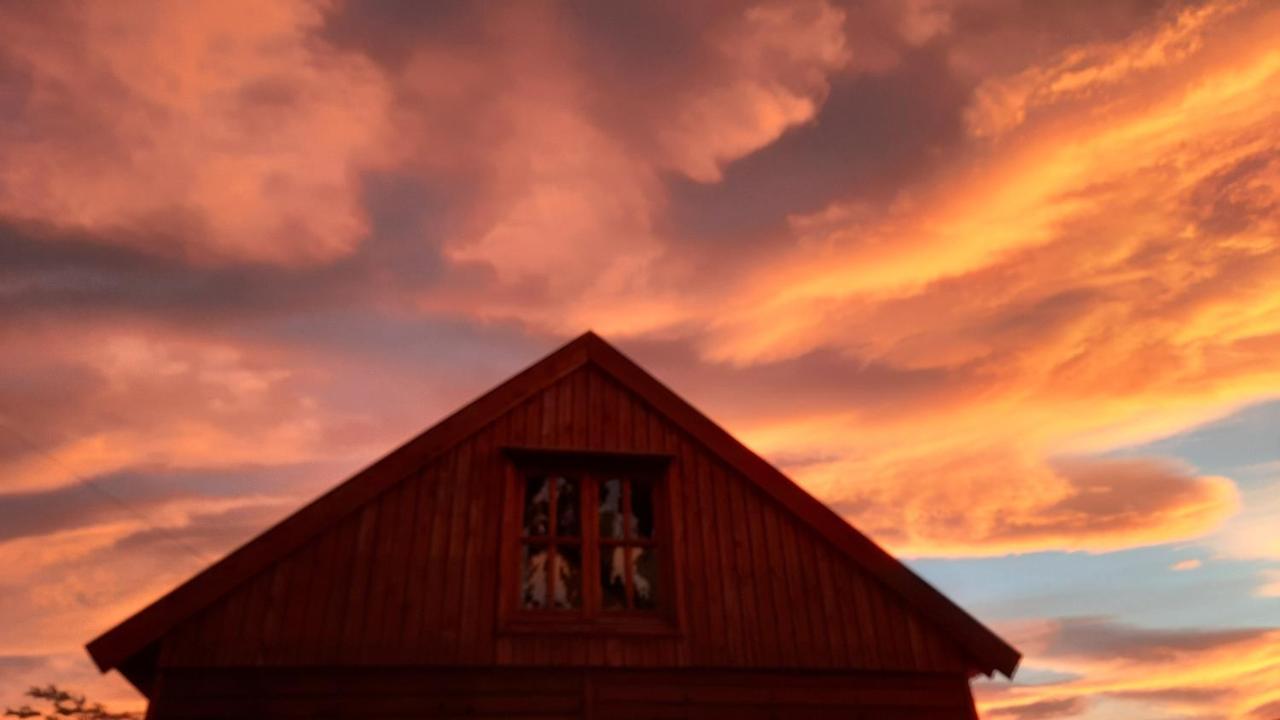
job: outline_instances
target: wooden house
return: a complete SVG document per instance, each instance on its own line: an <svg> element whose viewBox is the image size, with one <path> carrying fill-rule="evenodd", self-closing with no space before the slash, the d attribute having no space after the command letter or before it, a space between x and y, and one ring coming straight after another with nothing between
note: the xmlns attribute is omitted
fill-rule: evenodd
<svg viewBox="0 0 1280 720"><path fill-rule="evenodd" d="M797 485L596 335L589 333L571 342L411 440L93 641L87 648L101 670L117 669L150 700L148 718L801 718L975 718L969 681L975 674L1014 673L1019 653Z"/></svg>

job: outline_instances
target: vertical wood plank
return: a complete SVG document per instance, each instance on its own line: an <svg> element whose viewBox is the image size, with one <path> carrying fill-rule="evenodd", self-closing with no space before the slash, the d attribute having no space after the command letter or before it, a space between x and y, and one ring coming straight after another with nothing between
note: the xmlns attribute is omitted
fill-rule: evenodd
<svg viewBox="0 0 1280 720"><path fill-rule="evenodd" d="M751 516L758 518L760 497L748 485L749 481L732 472L730 486L733 517L733 533L740 546L740 554L744 560L744 586L750 594L753 633L758 651L758 665L776 666L781 664L781 652L778 648L778 617L773 608L768 560L763 553L751 522Z"/></svg>
<svg viewBox="0 0 1280 720"><path fill-rule="evenodd" d="M313 580L318 562L318 550L320 546L318 542L314 544L304 546L294 553L295 561L294 571L285 598L279 647L276 656L281 663L296 663L302 659L300 649L305 641L305 625L308 608L318 603L314 595Z"/></svg>
<svg viewBox="0 0 1280 720"><path fill-rule="evenodd" d="M798 572L806 601L806 612L809 618L810 632L815 664L819 666L829 666L832 661L830 642L831 638L825 627L825 615L822 603L821 592L814 568L814 552L811 531L802 523L798 521L788 524L795 536L794 541L797 550Z"/></svg>
<svg viewBox="0 0 1280 720"><path fill-rule="evenodd" d="M360 513L360 521L356 542L351 580L348 590L348 600L345 614L342 619L343 625L343 654L359 653L365 641L364 631L371 580L371 570L378 530L378 519L380 504L375 499L364 506Z"/></svg>
<svg viewBox="0 0 1280 720"><path fill-rule="evenodd" d="M671 430L666 425L663 420L659 415L651 406L647 406L650 442L652 451L661 452L670 452L670 446L667 441L667 437Z"/></svg>
<svg viewBox="0 0 1280 720"><path fill-rule="evenodd" d="M631 419L631 441L629 445L632 450L640 452L649 451L649 428L646 410L642 402L631 393L627 392L628 401Z"/></svg>
<svg viewBox="0 0 1280 720"><path fill-rule="evenodd" d="M334 562L335 582L333 591L326 600L324 628L319 656L321 662L335 662L343 656L345 623L347 616L347 606L350 598L351 580L357 560L356 555L362 512L357 512L347 517L337 530L336 552Z"/></svg>
<svg viewBox="0 0 1280 720"><path fill-rule="evenodd" d="M589 424L588 401L589 393L588 374L585 369L580 369L571 375L573 386L573 407L572 438L571 442L573 446L583 448L588 447L589 437L588 428Z"/></svg>
<svg viewBox="0 0 1280 720"><path fill-rule="evenodd" d="M268 597L263 619L263 636L260 648L259 663L264 664L275 664L279 662L280 644L288 594L296 572L298 558L296 552L277 563L269 574Z"/></svg>
<svg viewBox="0 0 1280 720"><path fill-rule="evenodd" d="M463 589L474 571L465 564L467 549L470 541L469 522L472 506L470 488L470 472L474 439L470 438L460 444L456 452L456 462L449 476L451 491L450 539L445 563L449 580L444 584L445 602L442 612L442 641L440 661L447 664L455 662L458 651L459 627L462 611Z"/></svg>
<svg viewBox="0 0 1280 720"><path fill-rule="evenodd" d="M711 596L718 612L711 613L713 623L712 632L719 649L717 662L729 665L740 665L745 658L745 650L742 643L741 619L737 603L737 588L733 586L733 580L726 558L730 551L724 530L725 520L716 497L712 463L700 448L696 453L696 481L698 485L700 502L703 508L702 519L706 532L704 536L706 557L706 572L714 592Z"/></svg>
<svg viewBox="0 0 1280 720"><path fill-rule="evenodd" d="M823 637L826 641L826 663L828 667L845 665L845 629L836 606L836 598L828 578L823 575L823 561L827 555L827 543L805 527L805 565L808 569L813 589L814 603L820 607L822 613Z"/></svg>
<svg viewBox="0 0 1280 720"><path fill-rule="evenodd" d="M611 449L626 450L631 450L634 446L633 412L631 398L631 393L611 383L612 389L613 404L617 426L617 440Z"/></svg>
<svg viewBox="0 0 1280 720"><path fill-rule="evenodd" d="M554 444L558 447L572 447L573 433L573 418L574 404L572 375L559 380L554 387L556 395L557 421Z"/></svg>
<svg viewBox="0 0 1280 720"><path fill-rule="evenodd" d="M416 657L420 663L442 655L443 618L447 587L451 582L448 563L449 545L452 534L453 503L455 492L453 479L456 460L456 447L439 457L431 469L435 489L433 507L431 515L431 539L428 563L429 570L421 633L416 644Z"/></svg>
<svg viewBox="0 0 1280 720"><path fill-rule="evenodd" d="M814 664L814 651L810 629L810 618L797 570L798 561L794 541L794 535L790 527L793 518L779 511L768 513L770 534L778 553L776 559L782 572L789 602L789 611L794 630L795 656L799 665L807 667Z"/></svg>
<svg viewBox="0 0 1280 720"><path fill-rule="evenodd" d="M907 634L910 641L911 659L911 664L914 669L921 670L930 668L930 660L921 629L913 613L907 612L904 617L906 623Z"/></svg>
<svg viewBox="0 0 1280 720"><path fill-rule="evenodd" d="M620 425L618 411L619 394L614 382L601 376L600 390L602 415L600 424L601 434L601 448L608 450L617 450L619 446Z"/></svg>
<svg viewBox="0 0 1280 720"><path fill-rule="evenodd" d="M712 625L705 543L705 527L702 522L704 508L698 491L696 458L692 446L677 433L673 439L677 455L673 465L672 480L680 494L683 507L683 523L685 530L685 543L684 547L685 565L689 569L685 577L689 600L687 610L689 621L687 628L690 662L699 665L710 665L718 654L715 644L716 635Z"/></svg>
<svg viewBox="0 0 1280 720"><path fill-rule="evenodd" d="M373 543L366 561L368 572L361 615L362 617L357 644L350 649L351 657L358 663L369 664L377 662L382 638L381 631L386 618L385 603L387 595L387 586L390 580L387 570L392 556L392 545L396 530L397 500L401 485L395 484L370 503L377 506L377 512Z"/></svg>
<svg viewBox="0 0 1280 720"><path fill-rule="evenodd" d="M762 665L761 629L762 619L756 605L758 574L753 564L748 540L745 530L745 514L739 492L741 480L719 462L715 462L712 467L717 489L718 505L723 511L726 521L722 529L725 538L729 543L733 582L736 591L741 621L740 629L747 665Z"/></svg>
<svg viewBox="0 0 1280 720"><path fill-rule="evenodd" d="M860 569L855 569L851 561L845 560L844 564L851 581L852 597L857 610L859 634L863 639L862 645L868 666L875 669L888 667L880 650L883 640L878 618L869 597L871 593L870 580Z"/></svg>
<svg viewBox="0 0 1280 720"><path fill-rule="evenodd" d="M334 527L322 533L315 541L315 560L302 627L302 635L298 643L296 660L301 663L314 663L320 658L324 644L324 635L330 630L325 624L325 610L340 586L336 563L338 552L337 538L344 523L340 522Z"/></svg>
<svg viewBox="0 0 1280 720"><path fill-rule="evenodd" d="M386 663L398 661L402 657L401 652L405 630L410 621L408 616L410 606L409 587L414 566L413 549L417 522L418 494L422 485L420 468L399 481L395 501L394 524L387 562L380 565L379 571L389 574L385 586L385 597L381 603L384 618L381 623L381 633L378 656L380 661Z"/></svg>
<svg viewBox="0 0 1280 720"><path fill-rule="evenodd" d="M690 625L688 609L691 602L690 591L691 582L687 578L691 567L689 555L689 541L686 532L688 514L684 502L683 477L678 455L678 438L675 432L657 423L656 416L651 415L650 436L656 450L667 452L676 456L669 467L665 492L668 509L666 516L671 525L670 535L671 539L669 577L663 579L667 589L666 596L674 605L673 611L677 627L683 629L683 634L671 644L673 656L670 661L676 665L688 665L690 661L689 647L693 640L693 631Z"/></svg>
<svg viewBox="0 0 1280 720"><path fill-rule="evenodd" d="M478 432L472 442L472 460L469 474L464 478L469 506L467 540L463 561L461 586L462 592L462 610L459 623L459 644L458 663L475 663L481 608L486 604L484 576L492 574L486 562L485 549L487 537L498 532L497 518L500 514L492 503L493 498L500 496L498 482L489 474L493 469L489 461L493 448L493 425Z"/></svg>
<svg viewBox="0 0 1280 720"><path fill-rule="evenodd" d="M896 670L902 668L896 649L898 641L898 637L891 624L890 613L885 603L884 590L877 581L869 577L866 589L867 600L873 617L872 626L874 627L878 642L876 649L883 669Z"/></svg>
<svg viewBox="0 0 1280 720"><path fill-rule="evenodd" d="M183 649L192 662L200 663L202 657L206 657L213 653L220 642L219 632L225 620L226 602L217 602L178 627Z"/></svg>
<svg viewBox="0 0 1280 720"><path fill-rule="evenodd" d="M886 591L883 599L887 608L890 624L894 632L894 640L893 644L896 654L899 669L909 670L914 668L909 632L906 621L906 612L900 599L893 592Z"/></svg>
<svg viewBox="0 0 1280 720"><path fill-rule="evenodd" d="M224 619L221 638L212 656L217 665L229 665L235 663L239 658L236 651L241 644L240 639L244 630L245 620L244 616L246 601L245 583L234 588L225 602L227 610Z"/></svg>
<svg viewBox="0 0 1280 720"><path fill-rule="evenodd" d="M392 616L393 609L398 610L397 606L393 604L394 586L403 582L403 577L399 561L403 556L396 547L404 531L403 511L406 505L405 494L408 486L403 479L384 491L377 501L380 506L379 510L377 538L370 564L370 587L366 608L366 617L359 656L364 663L375 663L385 659L387 651L388 626L394 627L400 623L400 618Z"/></svg>
<svg viewBox="0 0 1280 720"><path fill-rule="evenodd" d="M764 517L771 502L753 488L746 488L745 493L747 500L747 514L748 530L751 536L757 574L756 582L758 586L762 611L770 621L769 646L774 662L783 667L793 667L796 663L791 615L787 608L785 581L776 563L774 550L770 547L770 538L766 530Z"/></svg>
<svg viewBox="0 0 1280 720"><path fill-rule="evenodd" d="M866 650L866 633L861 626L852 584L857 578L845 566L841 557L833 554L826 559L831 570L833 588L839 601L840 614L845 636L846 654L846 662L850 667L867 669L871 667Z"/></svg>
<svg viewBox="0 0 1280 720"><path fill-rule="evenodd" d="M539 436L540 445L545 446L553 445L557 427L556 393L553 388L541 392L541 418Z"/></svg>
<svg viewBox="0 0 1280 720"><path fill-rule="evenodd" d="M480 592L478 607L476 648L472 660L478 664L489 664L494 661L496 624L499 596L504 590L500 583L503 555L501 544L508 479L505 459L498 449L510 442L512 414L508 414L498 420L493 427L490 441L485 447L482 455L484 459L485 507L483 512L482 539L479 564Z"/></svg>
<svg viewBox="0 0 1280 720"><path fill-rule="evenodd" d="M406 663L418 656L418 645L423 629L428 602L428 594L432 590L428 585L428 577L431 570L433 549L431 544L438 483L438 475L434 462L421 469L414 480L417 486L412 528L412 541L408 550L409 558L405 599L402 614L404 619L403 636L399 642L397 656L400 663Z"/></svg>
<svg viewBox="0 0 1280 720"><path fill-rule="evenodd" d="M236 657L247 664L260 665L263 659L261 653L264 624L271 577L270 573L263 572L247 583L248 587L247 604L241 633L238 639L244 644L236 653Z"/></svg>

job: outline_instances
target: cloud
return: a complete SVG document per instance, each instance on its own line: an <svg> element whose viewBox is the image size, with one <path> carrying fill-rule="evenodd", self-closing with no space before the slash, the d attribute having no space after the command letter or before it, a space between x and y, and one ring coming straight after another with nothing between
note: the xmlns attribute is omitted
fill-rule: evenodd
<svg viewBox="0 0 1280 720"><path fill-rule="evenodd" d="M324 464L308 464L296 466L219 466L215 468L179 469L160 467L133 467L107 474L84 478L72 484L47 489L0 493L0 543L24 538L103 526L148 522L160 527L185 525L192 515L219 509L229 511L242 506L296 505L323 488L314 478L334 471Z"/></svg>
<svg viewBox="0 0 1280 720"><path fill-rule="evenodd" d="M104 630L163 594L219 556L251 538L270 522L280 519L292 505L275 499L246 497L242 499L189 501L172 512L144 521L134 516L88 526L49 530L41 534L0 541L0 555L7 567L0 584L3 594L0 605L6 617L20 620L0 629L0 653L78 652L89 634Z"/></svg>
<svg viewBox="0 0 1280 720"><path fill-rule="evenodd" d="M1087 660L1105 659L1109 661L1142 663L1169 662L1189 654L1198 654L1238 644L1247 644L1270 633L1253 629L1227 630L1174 630L1142 628L1121 624L1105 618L1068 618L1056 622L1048 643L1041 652L1046 656L1060 659Z"/></svg>
<svg viewBox="0 0 1280 720"><path fill-rule="evenodd" d="M1280 569L1265 570L1261 573L1265 583L1258 587L1255 592L1259 597L1274 598L1280 598Z"/></svg>
<svg viewBox="0 0 1280 720"><path fill-rule="evenodd" d="M849 393L842 409L794 392L789 407L741 419L736 429L766 455L845 458L796 470L800 481L883 535L899 550L915 551L902 537L971 538L970 549L989 541L990 551L1064 547L1107 549L1201 535L1233 512L1237 502L1228 480L1148 468L1141 474L1108 465L1115 486L1103 489L1095 472L1053 458L1086 457L1193 427L1270 394L1278 381L1268 348L1280 334L1272 289L1277 275L1277 142L1273 90L1280 68L1264 39L1280 20L1277 13L1254 9L1237 35L1210 28L1193 51L1167 58L1178 80L1146 86L1129 77L1105 80L1122 101L1101 122L1090 107L1061 108L969 164L959 164L930 184L904 191L888 207L849 202L792 218L793 249L750 276L727 279L701 331L680 334L698 347L702 360L733 377L751 378L753 368L810 365L816 353L834 354L854 369L884 371L884 377L933 374L935 391L916 407L916 384ZM997 529L964 518L976 499L1018 524ZM1085 499L1088 491L1133 510L1132 524ZM925 499L916 513L895 512L909 495ZM1141 487L1151 505L1128 505Z"/></svg>
<svg viewBox="0 0 1280 720"><path fill-rule="evenodd" d="M852 58L843 33L844 12L823 2L765 3L752 6L710 39L727 73L693 90L673 115L658 130L659 143L666 151L669 164L695 180L714 183L722 178L722 166L774 142L785 130L813 119L829 89L829 74L844 67Z"/></svg>
<svg viewBox="0 0 1280 720"><path fill-rule="evenodd" d="M1198 476L1182 468L1151 459L1067 458L1043 464L1033 458L1010 458L998 454L948 455L932 458L894 461L872 460L805 469L805 475L824 488L827 501L854 524L902 552L917 555L998 554L1050 548L1099 552L1205 535L1235 511L1238 501L1234 485L1228 479ZM853 476L863 480L851 487L838 479ZM1001 476L1017 467L1012 480Z"/></svg>
<svg viewBox="0 0 1280 720"><path fill-rule="evenodd" d="M280 51L263 58L252 42L227 54L227 76L278 125L344 129L326 142L342 200L323 207L360 220L331 251L287 250L300 264L239 250L190 257L165 250L175 233L117 219L87 222L29 207L6 225L10 312L52 319L81 308L76 327L101 344L88 363L51 339L43 354L80 388L65 404L105 395L159 398L194 381L210 411L84 428L72 442L43 441L66 463L104 473L144 457L160 463L249 462L259 446L224 430L228 421L274 434L272 462L298 462L363 423L368 442L384 435L356 409L328 407L324 376L345 374L342 364L316 360L265 328L247 342L240 318L286 318L304 312L424 315L503 325L528 338L575 332L587 326L687 358L670 375L697 388L692 396L769 456L811 459L795 470L799 480L900 551L989 553L1055 547L1103 550L1200 535L1235 510L1231 482L1151 460L1130 467L1092 457L1123 444L1186 428L1275 386L1267 344L1280 335L1266 290L1280 259L1266 240L1274 228L1277 188L1265 39L1275 13L1206 5L1161 15L1127 7L1059 36L1055 59L1018 55L1032 66L996 75L1039 77L1018 131L966 149L960 128L968 73L981 65L968 32L981 23L1058 21L999 4L979 9L924 3L843 7L815 1L675 14L661 5L634 11L523 6L487 9L284 5L249 32ZM719 273L668 214L673 188L751 188L752 162L778 176L777 149L833 146L874 78L900 82L918 77L938 92L939 104L901 117L867 110L868 126L892 129L921 114L940 114L954 133L887 191L868 192L871 177L816 205L798 193L779 193L770 230L750 238ZM81 18L91 51L126 64L158 48L102 35L103 17ZM127 89L190 110L151 79L121 74ZM32 88L62 60L29 42ZM366 107L367 124L332 120L337 96ZM254 113L215 103L205 122L246 122ZM192 96L218 95L223 85L192 70ZM1254 27L1227 44L1221 29L1247 15ZM217 328L217 339L172 329L179 322ZM621 27L636 28L630 44L598 41ZM29 460L16 468L36 487L47 482ZM208 215L253 219L254 215L210 206ZM14 15L14 25L38 35L41 23ZM93 325L108 318L134 325L105 332ZM26 406L57 396L50 380ZM668 48L664 58L641 64L653 44ZM183 19L168 10L148 20L157 26ZM1109 118L1100 124L1090 103L1106 100ZM751 399L728 379L766 389ZM905 151L887 151L877 165L890 168ZM940 474L957 479L946 489L929 487ZM1144 85L1151 72L1167 72L1170 81ZM213 52L201 34L191 54ZM281 167L309 167L290 154ZM253 156L234 145L227 157Z"/></svg>
<svg viewBox="0 0 1280 720"><path fill-rule="evenodd" d="M0 174L0 214L97 230L128 228L145 251L212 262L243 259L271 263L311 263L350 253L368 227L353 186L356 171L371 160L382 139L387 92L380 75L358 55L339 53L310 38L323 16L319 5L300 1L274 4L268 11L254 4L192 2L137 12L122 7L51 3L7 7L0 16L7 40L0 61L14 103L0 119L0 150L7 159Z"/></svg>
<svg viewBox="0 0 1280 720"><path fill-rule="evenodd" d="M297 371L286 366L272 351L205 337L108 328L95 325L81 326L73 338L62 333L75 326L69 323L41 334L22 333L22 342L41 349L42 364L34 367L18 358L4 363L7 376L20 388L24 377L42 378L50 367L82 379L73 405L54 423L40 425L24 419L22 402L38 403L42 397L5 393L5 447L16 448L0 458L11 491L65 486L77 476L99 474L138 464L165 464L189 468L209 463L274 463L317 460L324 430L309 411L309 399L297 392Z"/></svg>
<svg viewBox="0 0 1280 720"><path fill-rule="evenodd" d="M464 4L283 2L266 9L193 2L121 18L121 8L48 3L0 9L0 153L0 343L23 351L0 355L0 414L35 445L0 431L5 616L28 619L0 632L0 653L65 661L87 628L114 623L195 568L171 535L214 555L285 510L285 504L339 478L564 339L590 327L604 334L874 537L904 554L957 556L1070 549L1099 552L1205 536L1226 554L1274 557L1274 504L1204 470L1157 457L1117 458L1113 450L1180 431L1275 394L1280 331L1279 61L1273 48L1280 16L1268 3L1120 1L1089 6L1011 1L814 3ZM988 697L993 717L1070 717L1115 702L1192 715L1262 713L1275 667L1264 630L1227 634L1155 631L1095 619L1043 623L1031 657L1072 676ZM160 532L83 494L71 478L91 477L162 519Z"/></svg>
<svg viewBox="0 0 1280 720"><path fill-rule="evenodd" d="M1146 716L1245 718L1275 700L1280 674L1280 630L1261 628L1215 630L1143 628L1104 618L1068 618L1024 624L1014 630L1020 647L1029 652L1027 665L1067 673L1064 679L1035 684L979 685L979 705L984 718L1070 717L1107 706Z"/></svg>
<svg viewBox="0 0 1280 720"><path fill-rule="evenodd" d="M1085 699L1077 697L1040 700L1018 705L1002 706L985 714L993 718L1012 717L1021 720L1036 720L1053 718L1072 717L1081 715L1087 707Z"/></svg>
<svg viewBox="0 0 1280 720"><path fill-rule="evenodd" d="M787 130L813 120L826 97L831 77L849 60L842 30L843 13L824 3L764 3L704 18L650 9L635 23L672 44L661 53L669 60L623 63L632 47L596 42L594 27L619 22L610 12L590 8L567 14L539 6L507 6L486 17L484 34L494 45L470 52L424 47L398 63L407 136L423 138L412 151L414 165L430 175L453 177L469 188L464 216L444 245L444 254L457 267L487 267L493 278L472 287L428 290L421 296L421 307L489 318L516 316L550 332L572 334L612 314L614 328L637 332L668 324L680 310L664 285L658 264L667 254L658 223L667 201L663 180L673 173L701 182L718 182L726 166L772 143ZM476 97L464 88L481 86L500 89ZM642 91L660 86L661 103ZM457 124L456 114L465 112L471 122Z"/></svg>
<svg viewBox="0 0 1280 720"><path fill-rule="evenodd" d="M1243 7L1246 2L1212 2L1168 12L1169 18L1120 41L1073 46L1050 64L1031 67L1011 77L987 79L977 90L966 117L972 133L980 137L993 137L1010 131L1026 121L1028 113L1044 106L1096 95L1122 83L1148 79L1152 72L1184 61L1202 46L1205 35L1213 26Z"/></svg>
<svg viewBox="0 0 1280 720"><path fill-rule="evenodd" d="M234 501L189 501L178 514L172 506L158 518L166 524L152 527L133 517L69 529L48 528L43 534L0 541L0 558L6 569L0 581L0 613L11 620L0 629L0 654L26 660L0 664L0 696L13 703L27 686L52 682L86 693L116 709L142 709L143 701L119 674L100 675L83 650L83 644L91 635L109 628L205 566L210 559L226 553L287 512L291 504L242 498Z"/></svg>

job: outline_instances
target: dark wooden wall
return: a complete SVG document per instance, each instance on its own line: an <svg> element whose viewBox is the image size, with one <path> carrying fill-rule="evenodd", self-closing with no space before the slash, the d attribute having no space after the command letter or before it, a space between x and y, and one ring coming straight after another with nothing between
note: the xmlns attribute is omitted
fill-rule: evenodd
<svg viewBox="0 0 1280 720"><path fill-rule="evenodd" d="M976 720L966 680L954 674L698 670L658 671L579 669L411 669L404 668L240 669L216 670L170 669L150 707L149 720L216 720L248 717L320 720L389 720L393 718L472 718L538 720L652 720L664 718L750 720Z"/></svg>
<svg viewBox="0 0 1280 720"><path fill-rule="evenodd" d="M597 369L587 366L568 375L409 476L329 530L168 634L160 651L161 667L390 665L819 668L965 673L968 666L955 645L893 593L774 501ZM608 637L502 634L496 631L504 462L499 448L509 445L657 452L673 454L669 477L674 517L672 535L684 616L679 637Z"/></svg>

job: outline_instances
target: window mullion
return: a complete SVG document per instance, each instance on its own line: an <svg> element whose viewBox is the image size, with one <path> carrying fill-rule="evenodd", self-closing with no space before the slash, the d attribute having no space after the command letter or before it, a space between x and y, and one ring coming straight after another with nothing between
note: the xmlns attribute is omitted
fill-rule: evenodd
<svg viewBox="0 0 1280 720"><path fill-rule="evenodd" d="M583 569L581 574L583 586L583 612L588 617L594 617L599 611L601 603L600 594L598 528L598 495L597 478L595 473L583 472L579 499L582 505L580 509Z"/></svg>
<svg viewBox="0 0 1280 720"><path fill-rule="evenodd" d="M557 532L557 478L548 474L546 481L549 487L548 498L548 531L549 539L554 542Z"/></svg>
<svg viewBox="0 0 1280 720"><path fill-rule="evenodd" d="M632 528L631 492L632 488L630 478L624 478L622 482L623 528L623 542L622 546L623 552L625 583L625 592L626 600L625 607L629 610L634 609L634 601L633 578L631 548L627 543L631 540Z"/></svg>

